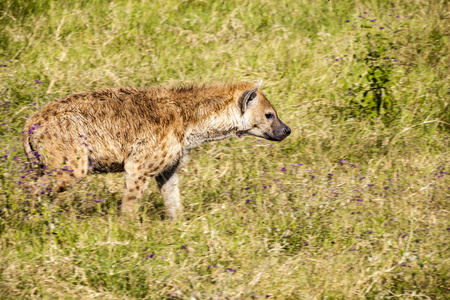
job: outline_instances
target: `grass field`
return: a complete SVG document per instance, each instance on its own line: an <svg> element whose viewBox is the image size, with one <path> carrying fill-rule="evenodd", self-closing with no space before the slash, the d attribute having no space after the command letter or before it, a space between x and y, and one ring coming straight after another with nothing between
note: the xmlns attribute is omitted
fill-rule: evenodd
<svg viewBox="0 0 450 300"><path fill-rule="evenodd" d="M450 24L449 1L324 1L301 0L215 1L186 0L94 1L0 0L0 299L337 299L450 299ZM151 183L144 197L138 219L132 222L119 215L123 183L123 174L93 175L67 192L56 195L44 189L35 208L30 205L29 186L33 186L35 171L26 161L19 137L26 119L46 103L67 94L106 87L139 86L167 83L244 80L254 82L264 78L262 89L293 133L280 144L250 137L231 139L198 147L182 172L181 190L186 214L178 221L168 221L155 183Z"/></svg>

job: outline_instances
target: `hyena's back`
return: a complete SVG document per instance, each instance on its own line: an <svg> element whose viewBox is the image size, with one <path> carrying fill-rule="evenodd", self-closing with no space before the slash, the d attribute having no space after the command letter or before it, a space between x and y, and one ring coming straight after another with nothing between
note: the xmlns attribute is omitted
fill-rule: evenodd
<svg viewBox="0 0 450 300"><path fill-rule="evenodd" d="M75 94L58 100L47 105L27 121L23 137L24 146L28 156L34 160L37 152L38 158L44 165L50 165L54 168L62 168L66 166L72 169L75 177L80 177L92 171L106 172L123 171L124 162L133 149L133 145L143 138L156 141L160 141L169 128L179 128L180 107L174 103L173 96L167 90L148 90L129 88L122 88ZM176 132L181 136L182 132Z"/></svg>

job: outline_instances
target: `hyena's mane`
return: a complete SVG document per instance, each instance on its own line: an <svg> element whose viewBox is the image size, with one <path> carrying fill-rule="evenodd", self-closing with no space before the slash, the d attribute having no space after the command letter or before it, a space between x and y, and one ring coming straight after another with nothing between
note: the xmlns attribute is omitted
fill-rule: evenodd
<svg viewBox="0 0 450 300"><path fill-rule="evenodd" d="M197 122L203 118L213 114L219 114L230 106L235 104L236 98L240 92L254 88L254 84L246 82L238 82L224 83L219 82L215 83L205 83L197 84L193 83L173 85L165 85L153 86L145 88L125 87L110 89L110 88L78 95L86 99L99 102L103 102L103 105L109 106L114 111L119 111L122 109L131 110L136 116L152 120L157 123L169 123L174 121L174 118L181 118L186 122Z"/></svg>

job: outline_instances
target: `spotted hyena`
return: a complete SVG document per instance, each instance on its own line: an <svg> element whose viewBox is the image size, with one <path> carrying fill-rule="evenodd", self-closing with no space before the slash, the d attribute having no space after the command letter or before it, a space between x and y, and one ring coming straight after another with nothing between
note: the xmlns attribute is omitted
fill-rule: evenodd
<svg viewBox="0 0 450 300"><path fill-rule="evenodd" d="M179 189L179 171L182 165L186 163L190 150L206 142L219 140L239 134L256 136L274 141L281 141L291 133L291 129L278 118L276 111L259 89L260 85L243 82L237 82L228 84L159 86L142 89L126 87L74 94L49 103L27 121L23 135L23 144L28 157L56 170L54 181L60 192L81 180L88 174L99 172L125 172L125 183L121 210L124 214L136 211L138 201L142 196L150 178L155 177L166 206L167 214L173 218L182 210Z"/></svg>

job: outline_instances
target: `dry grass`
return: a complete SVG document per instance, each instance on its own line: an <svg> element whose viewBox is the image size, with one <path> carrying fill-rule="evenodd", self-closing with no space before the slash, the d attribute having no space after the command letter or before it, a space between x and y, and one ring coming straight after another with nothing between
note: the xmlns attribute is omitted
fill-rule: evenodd
<svg viewBox="0 0 450 300"><path fill-rule="evenodd" d="M449 45L448 4L444 1L369 1L256 1L110 1L77 1L69 6L56 1L33 0L0 2L0 59L6 67L0 67L1 134L0 199L0 297L6 299L28 298L173 299L393 299L450 299L449 144ZM279 145L254 138L237 138L203 146L195 152L183 172L182 191L187 212L182 220L171 222L163 219L163 205L154 183L150 184L139 219L131 222L117 215L123 184L121 174L93 175L73 189L60 195L44 193L36 209L31 208L25 186L33 182L33 171L26 165L19 140L25 118L45 103L68 93L121 85L146 86L154 83L240 79L254 81L264 78L263 90L294 133ZM397 60L391 75L392 91L398 113L388 122L355 118L348 114L349 98L343 89L345 82L358 83L365 66L352 55L361 51L353 23L365 11L379 22L390 22L402 29L385 37L394 45L390 50Z"/></svg>

